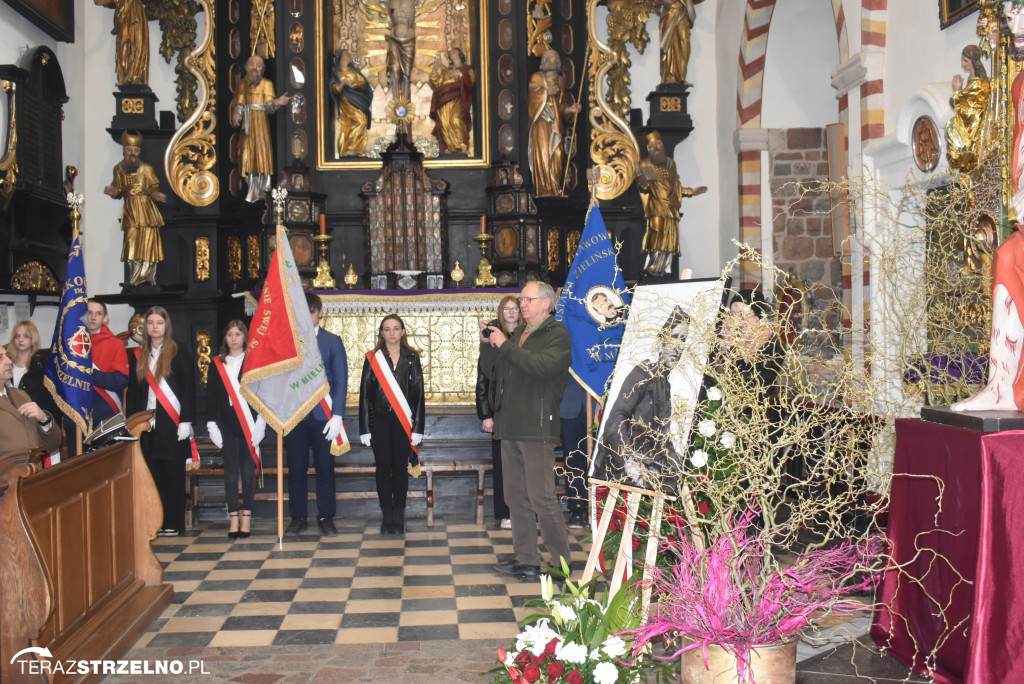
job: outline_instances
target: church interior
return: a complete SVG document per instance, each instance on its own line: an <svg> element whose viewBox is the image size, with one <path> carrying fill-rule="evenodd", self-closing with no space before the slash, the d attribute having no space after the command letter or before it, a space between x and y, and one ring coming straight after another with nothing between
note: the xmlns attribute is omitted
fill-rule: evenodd
<svg viewBox="0 0 1024 684"><path fill-rule="evenodd" d="M36 611L10 612L0 597L0 661L27 646L59 645L62 658L79 649L99 658L204 660L207 681L491 681L494 649L515 639L537 584L495 578L488 568L512 550L512 533L494 521L490 442L474 409L480 322L531 282L565 286L592 208L599 207L627 287L729 278L733 288L761 290L793 336L791 355L805 355L811 386L827 386L849 364L866 370L879 401L905 402L899 421L966 396L943 381L923 398L896 357L907 343L890 324L911 308L939 315L905 293L925 285L931 231L960 199L986 209L962 212L981 230L956 252L956 270L973 289L951 305L958 340L940 345L924 321L909 337L915 359L937 349L988 353L988 291L997 247L1011 232L1020 118L1010 11L1019 3L979 0L377 0L5 0L0 13L0 283L0 344L9 341L19 320L31 319L45 347L59 325L73 232L80 237L88 295L105 303L111 329L131 348L141 344L149 307L162 306L192 365L200 469L187 477L186 527L178 538L145 538L150 511L136 499L156 494L141 483L118 514L139 519L95 547L69 541L64 523L83 513L47 493L51 552L70 543L69 565L95 552L109 554L121 582L138 584L122 606L88 607L101 583L73 591L29 638L5 620L50 611L51 579L27 583ZM276 468L257 482L251 538L229 543L217 451L203 427L221 332L231 320L254 321L281 224L303 289L322 298L321 327L341 338L348 353L346 429L354 444L337 481L339 536L326 540L309 533L278 545ZM421 457L432 473L410 485L407 531L402 539L375 534L374 453L358 444L360 375L382 317L398 312L422 357L426 420ZM993 649L984 667L978 638L961 634L952 656L935 635L917 637L932 657L888 655L869 612L839 625L831 641L798 644L795 681L1023 681L1024 661ZM884 448L871 450L873 501L896 500L901 423ZM971 566L967 605L1014 572L973 575L979 554L1013 549L1007 528L995 545L948 552ZM1024 428L1011 414L967 448L1002 454L1008 473L1016 443L984 440ZM75 625L75 612L123 631L112 651ZM587 530L571 529L572 561L582 568L593 544ZM981 114L967 111L981 62L989 72ZM952 443L931 433L916 433L920 451ZM908 250L910 265L879 253L879 245ZM108 675L109 682L161 681L159 677ZM118 560L121 543L136 545L133 559ZM73 475L59 484L72 500ZM8 550L31 555L27 541Z"/></svg>

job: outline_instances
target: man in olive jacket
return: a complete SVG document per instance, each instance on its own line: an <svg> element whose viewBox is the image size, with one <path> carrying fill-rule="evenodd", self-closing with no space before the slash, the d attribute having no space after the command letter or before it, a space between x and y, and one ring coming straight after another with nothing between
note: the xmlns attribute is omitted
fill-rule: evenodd
<svg viewBox="0 0 1024 684"><path fill-rule="evenodd" d="M540 558L534 514L537 519L554 568L561 569L560 557L571 563L567 529L554 489L554 448L560 437L559 407L572 358L570 337L564 325L549 314L555 294L549 284L532 282L523 288L519 301L521 313L525 323L514 330L509 340L497 326L481 323L481 340L489 343L493 350L493 376L491 402L494 409L494 438L501 440L504 495L510 509L515 557L512 561L494 566L497 572L523 579L533 579L539 575Z"/></svg>

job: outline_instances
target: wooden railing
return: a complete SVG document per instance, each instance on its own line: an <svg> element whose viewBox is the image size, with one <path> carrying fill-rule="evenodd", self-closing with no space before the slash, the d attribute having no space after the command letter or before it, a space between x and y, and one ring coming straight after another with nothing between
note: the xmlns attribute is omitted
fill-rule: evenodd
<svg viewBox="0 0 1024 684"><path fill-rule="evenodd" d="M89 675L30 676L27 661L42 658L27 653L11 664L14 654L29 646L49 649L51 661L115 659L124 654L172 599L172 586L162 582L163 570L150 545L162 521L162 509L156 488L137 442L122 442L93 453L76 457L42 471L26 452L0 455L0 680L72 682L100 679ZM129 430L136 436L148 427L148 412L129 419Z"/></svg>

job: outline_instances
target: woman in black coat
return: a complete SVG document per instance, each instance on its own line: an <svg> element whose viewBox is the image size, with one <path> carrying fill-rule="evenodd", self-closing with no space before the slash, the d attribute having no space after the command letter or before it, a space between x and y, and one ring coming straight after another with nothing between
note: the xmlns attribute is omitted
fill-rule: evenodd
<svg viewBox="0 0 1024 684"><path fill-rule="evenodd" d="M129 383L126 395L126 410L129 415L149 409L155 410L150 429L141 435L141 449L157 488L164 508L164 520L159 536L176 536L184 529L185 515L185 464L192 457L193 437L192 422L194 418L193 369L188 351L174 341L169 313L163 307L155 306L146 311L142 346L129 353ZM168 396L172 409L177 400L178 422L172 418L147 379L151 371L157 385L170 390L172 397Z"/></svg>
<svg viewBox="0 0 1024 684"><path fill-rule="evenodd" d="M238 383L244 362L248 332L246 325L240 320L231 320L225 328L218 356L211 367L207 387L207 412L211 420L207 421L207 430L212 442L220 449L224 471L225 496L229 515L229 538L248 538L251 532L251 516L254 502L256 478L256 461L253 455L259 456L258 448L265 435L266 421L253 411L241 396ZM250 420L236 412L238 407L249 415ZM222 367L228 378L228 387L221 375ZM241 507L239 503L239 481L241 481ZM231 396L237 397L237 407Z"/></svg>
<svg viewBox="0 0 1024 684"><path fill-rule="evenodd" d="M476 389L476 405L478 417L481 421L483 430L488 433L493 433L493 409L491 405L491 378L493 369L494 349L489 343L481 342L479 351L478 374ZM511 529L510 512L504 498L501 455L501 440L492 439L492 464L494 516L501 529ZM517 295L505 295L498 304L498 318L485 324L490 326L499 327L509 339L512 335L512 331L522 322Z"/></svg>
<svg viewBox="0 0 1024 684"><path fill-rule="evenodd" d="M403 320L396 315L388 315L381 324L375 349L367 353L361 376L359 426L361 443L373 449L376 468L376 485L383 517L381 533L403 533L408 483L407 467L419 461L413 449L422 440L425 418L423 375L418 352L408 344ZM410 431L404 427L373 368L374 362L385 376L390 373L408 406Z"/></svg>

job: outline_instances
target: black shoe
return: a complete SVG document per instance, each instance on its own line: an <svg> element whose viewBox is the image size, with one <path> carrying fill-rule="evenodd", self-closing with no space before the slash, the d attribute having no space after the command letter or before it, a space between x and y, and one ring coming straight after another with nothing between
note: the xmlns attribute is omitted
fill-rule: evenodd
<svg viewBox="0 0 1024 684"><path fill-rule="evenodd" d="M180 532L179 530L171 528L163 528L158 531L158 536L163 537L175 537L179 536Z"/></svg>
<svg viewBox="0 0 1024 684"><path fill-rule="evenodd" d="M500 574L514 576L525 575L531 575L534 577L539 577L540 571L539 566L533 565L528 565L513 559L512 562L501 564L495 564L492 569Z"/></svg>
<svg viewBox="0 0 1024 684"><path fill-rule="evenodd" d="M394 509L390 507L382 507L382 521L380 527L380 534L389 534L393 532L394 520Z"/></svg>
<svg viewBox="0 0 1024 684"><path fill-rule="evenodd" d="M590 529L590 522L588 518L586 509L577 509L570 512L567 524L568 528L573 529Z"/></svg>
<svg viewBox="0 0 1024 684"><path fill-rule="evenodd" d="M285 536L297 536L302 534L308 527L308 522L306 518L292 518L292 519L285 531Z"/></svg>
<svg viewBox="0 0 1024 684"><path fill-rule="evenodd" d="M515 574L515 579L518 581L534 581L539 579L540 575L540 570L538 566L529 566L523 565L524 571Z"/></svg>
<svg viewBox="0 0 1024 684"><path fill-rule="evenodd" d="M321 519L318 519L318 523L321 535L324 537L335 537L339 534L332 518L325 518Z"/></svg>
<svg viewBox="0 0 1024 684"><path fill-rule="evenodd" d="M405 507L396 507L395 509L394 520L391 531L396 534L404 534L405 530L404 520L405 516Z"/></svg>

